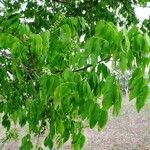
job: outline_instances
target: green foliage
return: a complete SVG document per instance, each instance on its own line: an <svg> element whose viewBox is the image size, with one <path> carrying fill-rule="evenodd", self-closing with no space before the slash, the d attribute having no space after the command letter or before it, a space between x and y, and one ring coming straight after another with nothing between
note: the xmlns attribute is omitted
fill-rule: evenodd
<svg viewBox="0 0 150 150"><path fill-rule="evenodd" d="M1 0L1 2L5 7L6 5L5 9L0 10L0 12L6 12L8 16L13 12L20 10L19 11L22 19L23 21L23 18L26 23L28 19L34 18L30 23L33 32L33 29L36 33L37 32L41 31L42 28L49 29L50 26L54 27L55 26L59 25L60 20L64 19L58 15L55 18L55 14L59 13L64 14L68 17L78 17L74 19L73 24L77 24L76 20L79 17L83 17L86 21L90 29L85 31L90 37L90 34L94 32L95 27L95 22L99 21L99 19L109 21L107 22L112 22L116 25L118 24L121 26L125 26L123 25L129 26L133 24L137 24L138 22L134 10L134 6L144 6L147 4L148 0L137 0L131 1L133 0L124 1L120 0L116 1L112 0L111 2L108 0L103 1L95 0L90 0L92 1L86 0L53 0L47 1L49 0L44 0L41 2L31 0L25 1L27 0L9 1ZM79 19L80 22L82 27L86 27L85 23L84 23L83 19ZM143 23L143 27L144 26L149 29L147 23ZM13 20L18 19L15 17L11 19L10 20L10 25ZM84 30L80 30L80 34L82 34ZM142 28L143 32L146 28ZM24 9L22 9L23 7L24 5Z"/></svg>
<svg viewBox="0 0 150 150"><path fill-rule="evenodd" d="M31 150L33 148L32 144L30 140L30 135L29 134L27 135L24 137L23 136L22 143L22 147L21 145L20 150Z"/></svg>
<svg viewBox="0 0 150 150"><path fill-rule="evenodd" d="M136 107L138 112L140 111L143 106L144 106L149 94L149 91L148 82L145 78L144 80L144 75L142 71L140 70L142 69L137 68L133 73L132 77L129 82L129 87L131 90L129 97L131 101L134 98L136 98Z"/></svg>
<svg viewBox="0 0 150 150"><path fill-rule="evenodd" d="M19 136L18 134L18 130L15 128L13 129L12 129L7 132L6 133L6 138L7 140L11 140L12 139L17 141Z"/></svg>
<svg viewBox="0 0 150 150"><path fill-rule="evenodd" d="M129 96L130 100L135 98L138 113L145 104L149 94L149 80L145 76L146 67L148 67L150 62L149 56L150 50L150 39L147 33L142 33L134 24L130 30L126 29L119 31L113 22L111 22L111 18L107 20L105 17L98 17L94 18L95 22L90 24L88 18L90 14L83 17L75 17L77 14L70 16L69 11L64 14L57 13L52 15L50 24L39 21L42 14L38 14L39 19L36 14L35 20L36 24L22 23L19 20L20 16L16 13L9 13L0 18L0 113L2 113L2 124L8 131L11 127L12 122L18 124L22 127L28 125L29 131L22 141L21 150L28 150L33 148L31 135L40 136L43 132L48 131L48 134L44 141L44 145L51 150L56 142L58 148L70 138L72 147L77 150L83 147L85 140L83 133L83 127L84 121L88 122L90 129L96 126L100 129L104 128L108 120L109 109L113 109L113 115L118 115L121 109L122 95L120 88L120 84L115 74L107 67L106 63L112 61L113 67L118 67L124 75L128 69L133 72L132 76L129 82L130 94ZM86 33L85 41L80 42L80 35ZM28 10L32 5L39 8L37 4L29 2ZM111 5L115 7L119 6L119 2L115 2ZM25 16L30 14L32 10L24 12ZM66 6L68 11L74 6ZM11 10L14 6L8 4ZM100 4L107 5L107 1ZM20 7L18 3L15 7ZM62 5L59 6L62 10ZM91 26L88 28L88 23ZM86 5L85 7L90 7ZM38 10L35 14L39 12ZM44 28L42 32L42 27Z"/></svg>

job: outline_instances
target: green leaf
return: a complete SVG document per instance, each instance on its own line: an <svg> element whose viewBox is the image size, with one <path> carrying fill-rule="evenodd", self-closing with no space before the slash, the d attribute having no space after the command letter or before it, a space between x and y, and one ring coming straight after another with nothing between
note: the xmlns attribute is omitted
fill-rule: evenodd
<svg viewBox="0 0 150 150"><path fill-rule="evenodd" d="M32 33L31 32L29 26L26 24L20 24L18 28L19 34L23 36L24 35Z"/></svg>
<svg viewBox="0 0 150 150"><path fill-rule="evenodd" d="M80 138L78 143L81 150L81 148L82 148L85 142L85 137L82 133L80 136Z"/></svg>
<svg viewBox="0 0 150 150"><path fill-rule="evenodd" d="M102 102L103 110L108 110L113 104L115 98L114 91L114 84L115 78L112 76L108 76L105 83L103 90L103 101Z"/></svg>
<svg viewBox="0 0 150 150"><path fill-rule="evenodd" d="M130 50L130 40L126 29L124 27L123 31L121 45L122 51L127 52Z"/></svg>
<svg viewBox="0 0 150 150"><path fill-rule="evenodd" d="M41 33L41 35L43 46L43 52L47 52L49 50L50 40L50 33L47 29L47 31Z"/></svg>
<svg viewBox="0 0 150 150"><path fill-rule="evenodd" d="M98 65L98 74L99 72L102 76L102 78L107 78L108 74L109 76L110 71L107 66L103 63L102 63Z"/></svg>
<svg viewBox="0 0 150 150"><path fill-rule="evenodd" d="M91 54L90 57L92 65L95 66L97 64L98 58L96 54Z"/></svg>
<svg viewBox="0 0 150 150"><path fill-rule="evenodd" d="M40 91L41 89L40 97L42 101L43 99L43 103L47 103L47 98L51 97L51 99L54 95L54 92L56 88L60 83L61 82L59 77L55 75L49 75L45 74L47 75L43 75L40 80Z"/></svg>
<svg viewBox="0 0 150 150"><path fill-rule="evenodd" d="M3 48L5 49L10 48L12 51L13 45L21 45L21 41L16 37L10 34L6 33L1 33L0 36L0 48L4 49ZM18 44L15 44L16 43Z"/></svg>
<svg viewBox="0 0 150 150"><path fill-rule="evenodd" d="M7 29L5 30L12 32L10 31L14 32L18 27L20 20L19 22L20 14L18 13L14 13L10 12L12 13L7 14L7 19L5 18L2 22L2 24L0 25L2 25L4 29ZM6 13L5 16L6 17Z"/></svg>
<svg viewBox="0 0 150 150"><path fill-rule="evenodd" d="M15 57L19 57L21 52L22 47L19 42L15 42L12 46L12 50L13 54Z"/></svg>
<svg viewBox="0 0 150 150"><path fill-rule="evenodd" d="M147 43L150 48L150 38L146 32L144 35Z"/></svg>
<svg viewBox="0 0 150 150"><path fill-rule="evenodd" d="M106 31L107 31L106 27L107 29L106 22L104 20L100 20L97 24L95 29L95 33L99 35L103 35L105 30Z"/></svg>
<svg viewBox="0 0 150 150"><path fill-rule="evenodd" d="M60 37L59 37L61 42L63 43L70 42L71 38L71 30L68 24L63 24L65 25L61 26L60 31Z"/></svg>
<svg viewBox="0 0 150 150"><path fill-rule="evenodd" d="M13 120L15 125L17 124L18 115L18 111L15 111L11 116L12 120Z"/></svg>
<svg viewBox="0 0 150 150"><path fill-rule="evenodd" d="M96 47L98 43L96 44L97 41L97 37L90 37L92 38L88 39L85 45L85 48L88 54L89 52L89 54L92 53L94 51L96 51ZM99 47L98 47L99 49L101 48Z"/></svg>
<svg viewBox="0 0 150 150"><path fill-rule="evenodd" d="M84 81L83 82L83 93L87 93L85 94L89 97L93 96L92 95L91 89L89 84L86 80Z"/></svg>
<svg viewBox="0 0 150 150"><path fill-rule="evenodd" d="M19 119L19 123L22 128L26 123L27 116L26 115L26 111L24 109L20 109L18 112Z"/></svg>
<svg viewBox="0 0 150 150"><path fill-rule="evenodd" d="M100 109L99 117L98 122L98 126L100 129L105 127L106 124L108 120L108 112L104 110Z"/></svg>
<svg viewBox="0 0 150 150"><path fill-rule="evenodd" d="M143 74L141 70L142 69L137 68L137 70L136 68L132 74L132 78L130 79L128 85L129 83L129 89L132 89L138 81L140 77L141 78L143 75Z"/></svg>
<svg viewBox="0 0 150 150"><path fill-rule="evenodd" d="M63 142L65 143L69 138L70 134L68 129L65 129L64 133L64 137Z"/></svg>
<svg viewBox="0 0 150 150"><path fill-rule="evenodd" d="M55 91L54 92L54 99L53 104L54 102L54 106L55 110L58 106L60 107L62 103L63 106L64 104L67 109L67 104L69 108L69 103L70 101L69 100L71 95L71 91L73 88L74 87L72 83L66 82L68 83L63 83L56 87Z"/></svg>
<svg viewBox="0 0 150 150"><path fill-rule="evenodd" d="M55 89L54 96L54 104L55 108L56 108L61 105L61 97L60 96L61 86L59 86Z"/></svg>
<svg viewBox="0 0 150 150"><path fill-rule="evenodd" d="M78 133L78 134L73 136L73 139L72 144L75 150L78 150L82 148L84 143L85 143L85 137L82 133Z"/></svg>
<svg viewBox="0 0 150 150"><path fill-rule="evenodd" d="M58 134L59 132L62 136L65 130L65 128L63 120L58 120L57 124L57 128Z"/></svg>
<svg viewBox="0 0 150 150"><path fill-rule="evenodd" d="M99 85L98 83L97 91L95 92L97 92L97 96L100 97L102 93L102 90L105 84L105 82L104 81L100 81Z"/></svg>
<svg viewBox="0 0 150 150"><path fill-rule="evenodd" d="M128 62L127 54L122 52L120 56L120 60L119 63L121 70L123 74L125 73Z"/></svg>
<svg viewBox="0 0 150 150"><path fill-rule="evenodd" d="M0 98L0 113L2 113L4 109L4 102L1 101L1 95Z"/></svg>
<svg viewBox="0 0 150 150"><path fill-rule="evenodd" d="M113 106L113 115L117 116L119 114L121 107L122 100L120 86L118 82L117 82L114 89L115 97L114 103Z"/></svg>
<svg viewBox="0 0 150 150"><path fill-rule="evenodd" d="M69 68L67 69L63 72L63 76L66 81L73 81L74 77L74 74Z"/></svg>
<svg viewBox="0 0 150 150"><path fill-rule="evenodd" d="M23 150L31 150L33 147L31 140L31 138L29 134L23 137L21 147L18 149Z"/></svg>
<svg viewBox="0 0 150 150"><path fill-rule="evenodd" d="M53 147L53 142L50 136L47 136L44 141L44 145L47 147L48 146L51 150Z"/></svg>
<svg viewBox="0 0 150 150"><path fill-rule="evenodd" d="M144 80L142 76L140 79L139 77L138 81L137 79L134 85L134 88L130 91L129 98L131 100L138 96L140 93L142 89L145 84L144 85Z"/></svg>
<svg viewBox="0 0 150 150"><path fill-rule="evenodd" d="M38 34L31 34L30 37L30 41L31 49L33 53L34 54L38 54L36 55L42 54L43 47L43 43L41 42L43 42L42 37Z"/></svg>
<svg viewBox="0 0 150 150"><path fill-rule="evenodd" d="M106 22L103 20L102 20L98 22L96 26L95 32L97 36L102 38L106 40L107 41L109 41L109 43L111 46L111 52L114 53L115 51L113 50L116 50L118 48L119 44L120 41L118 32L116 26L111 22Z"/></svg>
<svg viewBox="0 0 150 150"><path fill-rule="evenodd" d="M6 128L8 129L6 130L9 130L11 125L11 123L8 117L9 116L5 114L2 119L2 125Z"/></svg>
<svg viewBox="0 0 150 150"><path fill-rule="evenodd" d="M89 120L92 113L93 109L95 105L94 101L92 100L94 99L88 99L84 101L86 102L83 103L83 105L81 105L81 113L82 119L89 118Z"/></svg>
<svg viewBox="0 0 150 150"><path fill-rule="evenodd" d="M100 108L99 108L98 104L95 104L95 105L92 112L90 116L90 121L89 125L90 123L90 128L94 128L94 127L98 121L99 119L100 112Z"/></svg>
<svg viewBox="0 0 150 150"><path fill-rule="evenodd" d="M141 93L139 95L136 100L136 108L138 112L144 107L142 106L144 106L149 94L149 87L148 86L144 86L142 89Z"/></svg>

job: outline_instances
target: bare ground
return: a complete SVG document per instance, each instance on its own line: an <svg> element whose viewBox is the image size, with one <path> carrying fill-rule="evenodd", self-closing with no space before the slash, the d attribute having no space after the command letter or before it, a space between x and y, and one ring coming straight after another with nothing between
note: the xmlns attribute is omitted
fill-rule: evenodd
<svg viewBox="0 0 150 150"><path fill-rule="evenodd" d="M150 103L147 104L140 113L137 113L135 107L135 102L130 102L125 98L124 100L122 109L120 115L117 117L112 117L111 114L107 125L106 128L99 132L95 129L93 129L85 128L84 132L87 140L83 149L86 150L150 150ZM11 141L7 143L6 143L2 149L3 150L18 150L19 148L20 142L18 141ZM63 146L62 150L69 150L71 149L69 144L67 143ZM4 135L4 130L1 126L0 129L0 139L5 136ZM25 132L22 128L20 131L20 135L21 135ZM40 140L44 139L42 138L42 136ZM46 148L43 149L47 150Z"/></svg>

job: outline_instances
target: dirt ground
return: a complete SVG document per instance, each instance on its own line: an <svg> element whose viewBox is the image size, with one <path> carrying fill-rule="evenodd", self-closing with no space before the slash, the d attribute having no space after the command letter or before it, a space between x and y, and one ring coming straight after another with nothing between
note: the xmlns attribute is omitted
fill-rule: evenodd
<svg viewBox="0 0 150 150"><path fill-rule="evenodd" d="M83 150L150 150L150 103L148 103L140 113L137 113L135 107L135 101L129 102L128 102L127 98L124 98L123 102L123 106L120 115L117 117L112 117L111 115L107 124L106 128L99 132L95 129L93 129L85 128L84 132L86 136L86 142L84 147ZM11 141L7 143L6 143L2 149L3 150L18 150L20 142ZM69 144L68 143L63 146L62 150L69 150L71 149ZM0 129L0 140L4 135L4 130L1 126ZM21 129L20 133L21 134L25 131ZM45 150L47 150L46 147Z"/></svg>

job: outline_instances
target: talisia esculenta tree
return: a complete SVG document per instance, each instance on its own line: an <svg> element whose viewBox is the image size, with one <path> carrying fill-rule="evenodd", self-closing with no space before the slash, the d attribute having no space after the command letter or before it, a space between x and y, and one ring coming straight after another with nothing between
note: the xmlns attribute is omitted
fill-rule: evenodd
<svg viewBox="0 0 150 150"><path fill-rule="evenodd" d="M2 118L2 124L8 131L12 124L19 124L21 127L28 126L29 130L23 138L20 150L30 150L34 146L31 141L31 135L39 136L45 132L48 133L43 144L51 150L56 142L59 147L69 139L71 139L71 145L76 150L81 149L85 143L85 138L82 132L84 122L88 123L90 128L97 126L100 130L106 125L108 118L109 110L112 109L113 115L117 116L121 108L122 96L119 80L113 72L107 67L106 63L112 61L112 68L115 69L118 65L123 75L128 69L133 73L129 81L129 100L136 99L136 110L139 112L146 102L149 95L149 85L150 78L145 75L150 63L150 38L147 34L140 31L136 25L131 26L130 29L126 29L118 30L116 26L111 22L100 20L96 22L95 26L94 33L82 42L80 40L80 33L88 28L86 21L83 17L69 17L62 14L56 14L56 20L53 26L50 26L49 29L37 32L33 32L28 24L20 22L20 14L16 13L3 15L0 20L0 111ZM39 145L38 150L42 149Z"/></svg>

